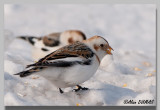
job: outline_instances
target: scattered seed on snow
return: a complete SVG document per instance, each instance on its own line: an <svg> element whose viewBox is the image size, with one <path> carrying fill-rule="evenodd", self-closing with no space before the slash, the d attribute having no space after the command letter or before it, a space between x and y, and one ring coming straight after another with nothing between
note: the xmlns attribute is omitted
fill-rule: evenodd
<svg viewBox="0 0 160 110"><path fill-rule="evenodd" d="M147 75L146 73L146 77L150 77L154 75L152 73L148 73Z"/></svg>
<svg viewBox="0 0 160 110"><path fill-rule="evenodd" d="M38 87L36 85L32 85L32 88Z"/></svg>
<svg viewBox="0 0 160 110"><path fill-rule="evenodd" d="M143 62L143 65L147 67L151 66L152 65L148 62Z"/></svg>
<svg viewBox="0 0 160 110"><path fill-rule="evenodd" d="M27 94L22 95L24 94L18 93L16 94L19 95L21 97L27 96L25 95Z"/></svg>
<svg viewBox="0 0 160 110"><path fill-rule="evenodd" d="M33 76L32 79L38 79L40 77L37 77Z"/></svg>
<svg viewBox="0 0 160 110"><path fill-rule="evenodd" d="M141 69L137 67L135 67L134 70L137 71L141 71Z"/></svg>
<svg viewBox="0 0 160 110"><path fill-rule="evenodd" d="M77 103L76 106L81 106L81 104Z"/></svg>
<svg viewBox="0 0 160 110"><path fill-rule="evenodd" d="M125 85L124 83L122 87L127 87L127 86L126 82Z"/></svg>
<svg viewBox="0 0 160 110"><path fill-rule="evenodd" d="M24 84L28 85L28 82L24 82Z"/></svg>

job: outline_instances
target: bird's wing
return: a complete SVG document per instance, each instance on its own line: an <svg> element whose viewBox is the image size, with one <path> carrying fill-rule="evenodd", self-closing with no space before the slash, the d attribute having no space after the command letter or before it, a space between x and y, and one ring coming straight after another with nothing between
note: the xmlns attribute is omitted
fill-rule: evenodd
<svg viewBox="0 0 160 110"><path fill-rule="evenodd" d="M61 32L56 32L58 33L52 33L43 37L43 42L45 46L52 47L58 46L60 43L59 39Z"/></svg>
<svg viewBox="0 0 160 110"><path fill-rule="evenodd" d="M58 65L56 64L61 65L65 63L68 65L70 65L67 63L69 62L64 60L67 58L72 58L70 57L74 58L77 57L82 59L82 58L87 60L88 59L92 57L93 57L94 54L92 50L87 46L83 43L79 42L75 42L77 43L74 43L70 45L68 45L57 50L53 52L41 59L37 62L33 64L27 66L28 69L28 67L39 66L37 67L43 66L41 67L48 66L54 66ZM62 61L59 61L60 60Z"/></svg>
<svg viewBox="0 0 160 110"><path fill-rule="evenodd" d="M46 68L51 66L54 67L70 67L76 64L83 65L90 65L91 63L91 59L89 58L92 58L94 54L90 48L84 44L79 42L72 44L64 47L55 51L41 59L36 63L26 66L28 67L32 67L32 68L25 71L20 72L14 75L20 75L20 77L24 77L40 71ZM80 59L82 60L79 60Z"/></svg>

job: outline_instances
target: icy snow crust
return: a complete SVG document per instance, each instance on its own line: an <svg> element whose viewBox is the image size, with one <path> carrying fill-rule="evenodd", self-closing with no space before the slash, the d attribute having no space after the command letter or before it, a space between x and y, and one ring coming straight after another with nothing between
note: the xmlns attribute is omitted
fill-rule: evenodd
<svg viewBox="0 0 160 110"><path fill-rule="evenodd" d="M137 104L125 104L123 103L125 99L137 101L142 100L154 100L154 104L143 104L146 105L155 105L156 101L156 54L156 49L155 24L156 20L155 13L155 5L81 5L60 5L5 5L5 16L4 20L5 26L5 52L4 67L5 88L4 101L6 106L58 106L98 106L110 106L121 105L126 106L131 105L133 106ZM24 41L14 38L19 35L31 35L40 36L54 32L60 32L69 29L78 29L83 31L88 38L94 35L99 35L104 37L107 39L114 50L113 56L106 56L101 63L100 67L91 79L82 84L82 86L90 88L88 91L71 92L73 88L62 89L66 92L64 94L60 94L57 88L42 77L36 75L32 75L28 77L22 78L12 75L16 73L24 70L26 65L34 62L31 56L31 46ZM137 103L138 106L143 105Z"/></svg>

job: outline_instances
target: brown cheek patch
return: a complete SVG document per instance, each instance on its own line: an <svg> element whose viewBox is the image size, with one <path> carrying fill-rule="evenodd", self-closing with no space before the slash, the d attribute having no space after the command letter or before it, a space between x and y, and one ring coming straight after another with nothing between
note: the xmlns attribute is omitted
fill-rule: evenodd
<svg viewBox="0 0 160 110"><path fill-rule="evenodd" d="M99 46L95 45L94 44L94 49L97 51L99 48Z"/></svg>
<svg viewBox="0 0 160 110"><path fill-rule="evenodd" d="M71 38L69 38L68 41L70 44L74 43L73 39Z"/></svg>

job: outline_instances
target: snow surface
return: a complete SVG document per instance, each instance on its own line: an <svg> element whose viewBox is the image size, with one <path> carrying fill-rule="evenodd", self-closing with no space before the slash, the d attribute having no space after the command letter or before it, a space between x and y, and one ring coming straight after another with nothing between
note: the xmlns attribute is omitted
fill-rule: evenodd
<svg viewBox="0 0 160 110"><path fill-rule="evenodd" d="M126 106L130 105L135 106L132 104L125 104L123 103L125 99L137 101L140 100L154 100L154 104L143 104L146 105L156 105L156 39L156 9L155 5L139 5L123 4L119 5L95 4L86 5L82 4L77 5L71 4L57 4L55 5L5 5L5 14L4 18L5 30L5 36L4 68L5 88L4 101L6 106L35 106L44 105L52 106L50 105L83 106L91 105L98 106L110 106L121 105ZM65 93L64 94L60 94L57 88L42 77L34 75L24 78L12 75L23 70L27 64L33 63L31 56L31 46L24 41L14 38L19 35L31 35L40 36L54 32L60 32L69 29L77 29L81 30L86 34L88 38L94 35L99 35L105 37L109 42L112 48L114 49L113 56L106 56L101 63L101 64L95 75L89 80L82 84L82 86L90 88L88 91L72 92L72 88L68 88L64 89ZM139 107L142 104L138 104Z"/></svg>

